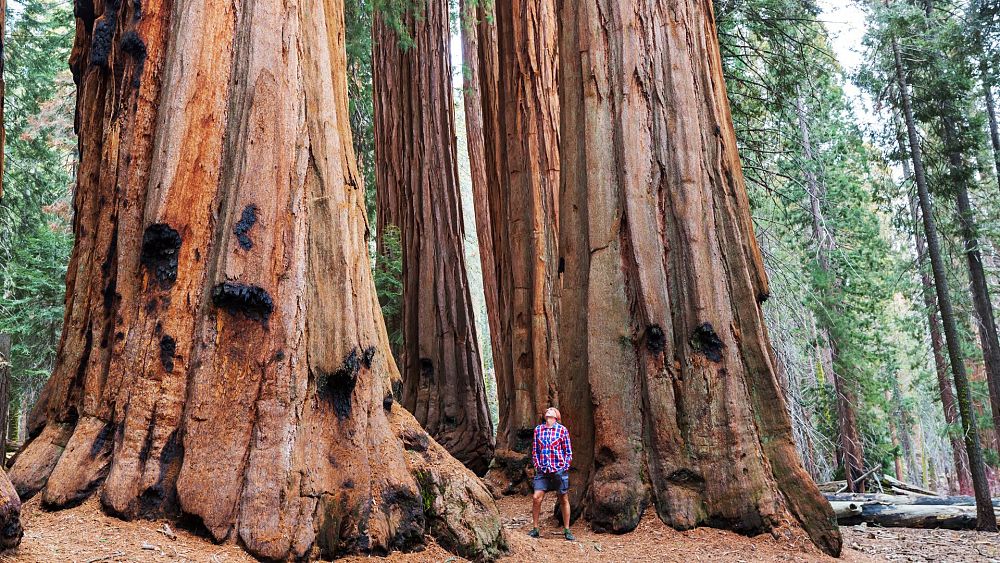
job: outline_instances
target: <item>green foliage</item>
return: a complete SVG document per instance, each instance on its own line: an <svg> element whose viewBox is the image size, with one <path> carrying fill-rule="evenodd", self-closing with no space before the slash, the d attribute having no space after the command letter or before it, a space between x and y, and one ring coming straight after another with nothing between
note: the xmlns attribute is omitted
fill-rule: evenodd
<svg viewBox="0 0 1000 563"><path fill-rule="evenodd" d="M372 0L345 0L345 28L349 109L349 119L352 131L352 141L359 168L364 181L365 191L365 201L369 224L375 225L376 206L374 129L372 50Z"/></svg>
<svg viewBox="0 0 1000 563"><path fill-rule="evenodd" d="M11 5L4 53L7 90L4 102L7 133L4 198L0 205L0 331L12 335L13 406L29 407L54 364L56 346L62 326L66 267L72 245L72 212L70 203L76 154L76 141L73 132L73 84L67 65L74 30L71 4L55 0L30 0Z"/></svg>
<svg viewBox="0 0 1000 563"><path fill-rule="evenodd" d="M399 319L402 312L402 298L403 294L402 279L402 257L401 238L399 228L394 225L388 225L382 236L382 248L376 258L373 273L376 290L384 318L388 320ZM403 343L403 337L400 322L388 322L389 340L394 347L400 347Z"/></svg>

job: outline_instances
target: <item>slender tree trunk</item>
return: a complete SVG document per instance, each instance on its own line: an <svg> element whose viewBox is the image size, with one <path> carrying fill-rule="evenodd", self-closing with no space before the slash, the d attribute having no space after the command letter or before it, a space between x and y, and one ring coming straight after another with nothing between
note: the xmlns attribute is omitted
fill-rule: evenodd
<svg viewBox="0 0 1000 563"><path fill-rule="evenodd" d="M820 548L837 555L842 544L831 510L803 468L797 453L760 305L769 292L761 255L755 240L724 81L711 3L696 1L581 0L563 3L560 15L561 191L561 252L565 259L562 311L584 310L584 314L560 318L560 400L574 440L575 489L582 492L584 511L596 527L618 532L634 529L649 502L665 522L680 529L707 524L756 533L796 519ZM571 360L580 370L565 369Z"/></svg>
<svg viewBox="0 0 1000 563"><path fill-rule="evenodd" d="M933 279L926 268L927 254L920 214L918 197L915 193L909 199L909 203L921 285L921 293L927 316L927 323L939 392L945 421L949 428L948 434L953 456L955 473L959 494L971 495L973 490L966 451L960 433L954 430L960 425L958 409L943 349L941 328L935 301ZM903 126L897 121L897 141L902 154L907 155L902 161L904 178L908 179L913 177Z"/></svg>
<svg viewBox="0 0 1000 563"><path fill-rule="evenodd" d="M464 230L459 189L449 50L449 17L447 0L430 0L420 13L408 12L402 16L413 44L404 49L400 45L400 37L378 13L374 22L375 118L376 172L379 234L390 224L400 229L403 265L402 354L403 403L430 434L453 455L478 474L484 474L493 456L493 432L487 402L464 257Z"/></svg>
<svg viewBox="0 0 1000 563"><path fill-rule="evenodd" d="M10 365L12 343L10 335L0 333L0 415L0 419L3 423L3 427L0 431L0 484L0 551L15 547L19 544L23 534L19 520L21 503L16 491L5 473L7 431L8 421Z"/></svg>
<svg viewBox="0 0 1000 563"><path fill-rule="evenodd" d="M949 378L947 361L944 355L941 328L935 301L933 282L925 266L927 260L926 245L920 224L920 211L916 208L919 204L914 196L910 203L915 230L914 235L917 252L918 267L920 271L922 294L926 311L931 346L944 418L949 428L949 440L951 445L959 493L965 495L971 495L973 491L967 456L961 433L955 430L961 425L956 398Z"/></svg>
<svg viewBox="0 0 1000 563"><path fill-rule="evenodd" d="M985 96L985 102L987 113L992 152L994 159L994 169L999 187L1000 185L1000 127L998 127L996 107L995 99L992 91L993 85L993 81L989 71L989 67L985 60L980 60L980 74Z"/></svg>
<svg viewBox="0 0 1000 563"><path fill-rule="evenodd" d="M834 384L835 400L838 416L838 461L844 469L849 492L864 492L865 484L862 478L865 473L863 446L859 437L855 405L857 401L854 382L844 375L837 361L838 344L827 318L823 318L822 336L827 345L829 357L829 366ZM839 292L840 285L838 275L832 270L829 254L835 247L834 235L825 226L823 211L826 191L825 186L819 181L813 168L817 163L812 150L811 139L802 98L798 95L795 100L797 117L805 160L804 174L809 195L813 235L817 245L816 250L818 265L829 287L822 290L824 301L830 304L834 314L838 314L839 300L835 294Z"/></svg>
<svg viewBox="0 0 1000 563"><path fill-rule="evenodd" d="M925 233L932 269L936 294L944 330L948 353L955 385L964 438L977 505L978 520L977 529L996 531L996 518L993 511L979 436L971 403L971 394L965 365L962 356L957 326L949 294L944 263L941 255L935 221L932 212L932 203L925 175L921 151L898 42L893 37L892 46L900 104L904 119Z"/></svg>
<svg viewBox="0 0 1000 563"><path fill-rule="evenodd" d="M963 156L958 150L953 148L958 140L956 127L951 117L945 114L942 107L943 139L947 147L961 234L965 251L971 288L971 293L984 360L991 412L994 425L1000 424L1000 343L993 308L978 242L978 229L969 196ZM994 443L995 447L1000 451L1000 443Z"/></svg>
<svg viewBox="0 0 1000 563"><path fill-rule="evenodd" d="M504 541L499 516L484 486L423 432L413 417L395 402L399 381L373 285L367 248L363 185L354 161L347 113L343 5L339 0L307 0L294 6L271 0L244 4L179 1L107 4L95 12L77 6L77 36L70 62L78 85L77 120L81 157L74 202L76 238L67 277L67 314L56 367L36 410L31 438L10 473L22 496L40 492L48 508L68 507L98 492L105 510L124 517L186 516L218 541L234 539L259 558L280 560L415 547L428 531L462 554L494 556Z"/></svg>

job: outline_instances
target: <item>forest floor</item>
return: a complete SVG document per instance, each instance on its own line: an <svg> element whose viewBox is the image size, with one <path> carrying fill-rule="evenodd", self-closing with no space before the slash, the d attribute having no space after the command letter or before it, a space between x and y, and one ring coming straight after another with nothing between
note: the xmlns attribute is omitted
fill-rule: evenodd
<svg viewBox="0 0 1000 563"><path fill-rule="evenodd" d="M838 561L820 554L811 544L799 538L767 535L747 537L724 531L704 528L680 533L662 524L651 510L647 512L636 531L623 535L596 534L582 525L574 527L578 542L567 542L559 535L560 529L550 518L543 521L543 538L534 540L526 535L530 527L530 500L525 497L506 497L499 502L512 550L505 562L549 562L553 563L586 562L777 562ZM250 562L255 561L234 544L216 545L198 536L156 521L125 522L103 514L96 498L76 508L55 512L42 511L36 498L25 504L22 517L25 535L20 548L0 556L0 562L74 562L83 563L195 561L213 563ZM846 563L877 561L1000 561L1000 538L973 532L843 527L845 554L840 560ZM358 556L345 559L348 563L456 563L464 561L431 542L423 552L405 554L395 553L386 558ZM554 499L547 499L542 514L551 514Z"/></svg>

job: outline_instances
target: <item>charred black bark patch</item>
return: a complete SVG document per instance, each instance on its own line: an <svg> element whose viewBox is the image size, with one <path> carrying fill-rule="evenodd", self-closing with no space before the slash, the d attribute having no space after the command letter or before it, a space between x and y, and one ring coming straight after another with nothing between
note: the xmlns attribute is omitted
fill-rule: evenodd
<svg viewBox="0 0 1000 563"><path fill-rule="evenodd" d="M182 240L178 232L165 223L155 223L146 228L143 238L140 261L157 280L162 289L169 289L176 282L178 270L178 258Z"/></svg>
<svg viewBox="0 0 1000 563"><path fill-rule="evenodd" d="M156 418L156 407L154 406L152 413L151 413L143 444L138 454L139 462L144 466L148 460L152 450Z"/></svg>
<svg viewBox="0 0 1000 563"><path fill-rule="evenodd" d="M377 349L373 346L369 346L363 351L361 361L363 365L366 369L371 369L372 363L374 357Z"/></svg>
<svg viewBox="0 0 1000 563"><path fill-rule="evenodd" d="M257 218L258 209L256 205L251 204L244 207L240 219L237 223L233 231L237 238L239 245L245 250L251 250L253 243L249 236L249 232L257 222Z"/></svg>
<svg viewBox="0 0 1000 563"><path fill-rule="evenodd" d="M409 451L424 452L428 449L429 443L428 436L423 432L411 430L406 430L401 437L405 449Z"/></svg>
<svg viewBox="0 0 1000 563"><path fill-rule="evenodd" d="M421 377L430 381L433 382L434 374L434 368L432 360L428 358L420 358L418 362Z"/></svg>
<svg viewBox="0 0 1000 563"><path fill-rule="evenodd" d="M274 306L273 301L268 292L259 286L233 282L224 282L213 287L211 297L214 305L225 310L233 315L241 314L251 320L266 322L272 313Z"/></svg>
<svg viewBox="0 0 1000 563"><path fill-rule="evenodd" d="M458 423L458 418L454 416L449 415L444 417L444 423L448 426L452 428L457 427Z"/></svg>
<svg viewBox="0 0 1000 563"><path fill-rule="evenodd" d="M140 83L145 61L147 57L147 50L146 45L136 31L132 30L123 35L120 46L122 50L136 61L136 66L132 81L132 86L138 88Z"/></svg>
<svg viewBox="0 0 1000 563"><path fill-rule="evenodd" d="M394 398L393 398L392 394L387 394L383 399L382 405L385 411L391 411L392 406L394 402Z"/></svg>
<svg viewBox="0 0 1000 563"><path fill-rule="evenodd" d="M559 259L558 264L558 274L561 274L565 272L565 258L561 256Z"/></svg>
<svg viewBox="0 0 1000 563"><path fill-rule="evenodd" d="M722 361L722 351L724 344L714 330L711 324L707 322L698 326L693 332L689 341L692 348L697 352L703 355L712 362L718 363Z"/></svg>
<svg viewBox="0 0 1000 563"><path fill-rule="evenodd" d="M109 17L106 15L98 19L94 27L91 46L90 61L92 65L107 67L113 42L113 38L117 25L115 17Z"/></svg>
<svg viewBox="0 0 1000 563"><path fill-rule="evenodd" d="M360 368L360 359L357 349L352 349L345 359L342 367L332 374L320 374L317 380L317 390L320 398L331 402L335 413L339 419L343 420L349 417L351 412L351 400Z"/></svg>
<svg viewBox="0 0 1000 563"><path fill-rule="evenodd" d="M161 364L166 372L171 373L174 367L174 358L176 350L176 343L174 338L169 335L162 335L160 342L160 358Z"/></svg>
<svg viewBox="0 0 1000 563"><path fill-rule="evenodd" d="M757 299L756 297L758 303L761 304L768 300L770 296L769 292L763 291L759 293L758 292Z"/></svg>
<svg viewBox="0 0 1000 563"><path fill-rule="evenodd" d="M74 16L82 20L86 28L90 28L96 17L96 12L93 0L75 0L74 5Z"/></svg>
<svg viewBox="0 0 1000 563"><path fill-rule="evenodd" d="M110 453L114 438L116 429L114 424L110 422L106 422L104 426L98 434L92 445L89 453L91 458L95 458L102 455L106 455Z"/></svg>
<svg viewBox="0 0 1000 563"><path fill-rule="evenodd" d="M426 527L425 509L430 509L426 505L432 498L433 492L425 489L425 483L420 483L421 489L420 495L401 487L394 487L382 493L382 511L386 514L398 514L400 519L394 535L389 539L388 550L409 551L423 544ZM433 487L432 483L426 483L426 487Z"/></svg>
<svg viewBox="0 0 1000 563"><path fill-rule="evenodd" d="M654 354L660 354L665 348L666 341L664 332L658 324L654 324L647 327L645 333L645 341L647 349Z"/></svg>
<svg viewBox="0 0 1000 563"><path fill-rule="evenodd" d="M515 451L523 453L530 452L534 436L534 428L521 428L516 431L514 440L511 448Z"/></svg>
<svg viewBox="0 0 1000 563"><path fill-rule="evenodd" d="M397 402L402 400L402 394L403 390L402 382L401 380L397 380L392 382L392 390L393 396Z"/></svg>

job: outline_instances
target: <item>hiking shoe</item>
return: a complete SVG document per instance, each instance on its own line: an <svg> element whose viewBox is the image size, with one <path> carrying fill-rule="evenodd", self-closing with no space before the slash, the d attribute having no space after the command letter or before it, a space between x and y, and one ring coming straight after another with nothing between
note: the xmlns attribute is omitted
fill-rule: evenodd
<svg viewBox="0 0 1000 563"><path fill-rule="evenodd" d="M534 528L530 531L529 531L528 535L533 538L539 538L540 534L538 528Z"/></svg>
<svg viewBox="0 0 1000 563"><path fill-rule="evenodd" d="M565 529L564 530L564 536L567 541L575 541L576 539L572 532L567 528Z"/></svg>

